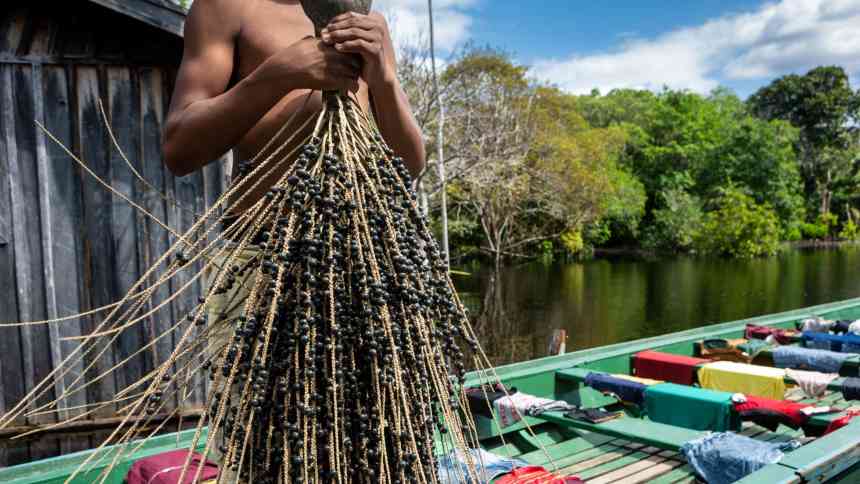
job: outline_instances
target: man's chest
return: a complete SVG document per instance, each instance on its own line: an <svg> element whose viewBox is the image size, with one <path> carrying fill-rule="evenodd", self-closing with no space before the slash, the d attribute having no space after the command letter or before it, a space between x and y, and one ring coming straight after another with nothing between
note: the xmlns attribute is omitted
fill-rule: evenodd
<svg viewBox="0 0 860 484"><path fill-rule="evenodd" d="M269 57L299 40L314 33L313 25L303 12L299 5L286 5L268 1L257 1L254 8L247 10L242 22L242 28L237 39L237 62L239 78L243 78L252 72Z"/></svg>

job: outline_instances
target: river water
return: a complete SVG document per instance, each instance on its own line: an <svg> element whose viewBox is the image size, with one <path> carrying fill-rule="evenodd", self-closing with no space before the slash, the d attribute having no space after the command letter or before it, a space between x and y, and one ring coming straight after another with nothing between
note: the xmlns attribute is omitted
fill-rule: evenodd
<svg viewBox="0 0 860 484"><path fill-rule="evenodd" d="M850 246L837 249L793 250L771 258L750 260L680 257L647 260L628 258L602 258L580 263L547 263L535 262L503 268L496 274L491 268L477 265L462 268L470 276L455 276L455 282L475 321L475 327L491 360L497 364L522 361L546 355L549 337L554 329L566 329L568 333L567 351L603 345L840 300L860 297L860 247Z"/></svg>

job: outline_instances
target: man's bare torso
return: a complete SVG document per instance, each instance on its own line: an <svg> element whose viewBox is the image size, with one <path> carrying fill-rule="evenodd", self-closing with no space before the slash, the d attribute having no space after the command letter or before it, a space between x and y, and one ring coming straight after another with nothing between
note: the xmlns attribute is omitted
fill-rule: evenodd
<svg viewBox="0 0 860 484"><path fill-rule="evenodd" d="M234 0L245 4L241 9L241 27L236 39L234 69L231 84L238 82L248 76L272 55L301 39L314 34L313 23L306 17L298 0ZM285 136L290 136L306 120L321 109L321 94L317 91L308 99L309 90L296 90L291 92L272 108L247 134L233 150L237 160L251 160L264 147L292 115L299 111L292 123L293 128L286 129ZM288 166L284 165L269 177L255 192L265 192ZM366 85L361 82L358 97L364 106L368 106ZM259 196L250 196L248 200L256 200ZM234 174L238 164L234 162Z"/></svg>

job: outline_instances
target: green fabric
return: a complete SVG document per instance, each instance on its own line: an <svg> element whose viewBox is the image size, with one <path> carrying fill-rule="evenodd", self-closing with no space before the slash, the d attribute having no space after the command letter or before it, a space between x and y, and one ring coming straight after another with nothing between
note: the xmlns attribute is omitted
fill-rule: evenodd
<svg viewBox="0 0 860 484"><path fill-rule="evenodd" d="M737 348L751 357L755 357L763 350L771 347L771 345L766 342L762 340L749 340L748 342L738 345Z"/></svg>
<svg viewBox="0 0 860 484"><path fill-rule="evenodd" d="M739 417L734 411L730 393L711 390L671 383L664 383L647 387L645 391L645 409L650 420L657 422L695 430L722 431L740 430L741 422Z"/></svg>

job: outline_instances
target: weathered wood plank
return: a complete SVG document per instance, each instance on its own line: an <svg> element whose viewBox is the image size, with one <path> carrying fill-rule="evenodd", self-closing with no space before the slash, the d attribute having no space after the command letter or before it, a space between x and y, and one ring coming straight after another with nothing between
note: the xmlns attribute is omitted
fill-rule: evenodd
<svg viewBox="0 0 860 484"><path fill-rule="evenodd" d="M13 225L11 199L10 173L17 147L14 129L12 77L12 66L0 66L0 106L9 107L0 111L0 232L6 242L0 246L0 321L7 322L19 321L19 314L16 281L16 266L12 230ZM24 372L19 327L0 327L0 382L2 386L0 393L0 408L8 410L25 396L26 388L22 377ZM0 463L13 463L28 458L28 450L26 446L9 447L0 445Z"/></svg>
<svg viewBox="0 0 860 484"><path fill-rule="evenodd" d="M44 198L47 202L47 213L43 212L43 231L46 235L43 246L46 254L46 280L54 286L47 289L49 299L48 313L51 318L76 314L82 310L80 279L82 262L80 228L83 223L79 171L75 163L61 146L44 138L40 133L45 155L45 175ZM42 73L44 94L43 110L44 124L47 130L68 147L74 146L71 103L66 70L59 66L45 66ZM62 341L62 338L81 335L81 321L76 319L50 326L51 349L54 368L79 345L72 341ZM71 385L83 370L83 363L79 361L71 364L71 371L63 378L64 386ZM77 406L87 403L85 392L78 392L70 395L65 401L66 406ZM66 413L70 416L81 414L81 410L74 410Z"/></svg>
<svg viewBox="0 0 860 484"><path fill-rule="evenodd" d="M116 286L114 280L116 260L110 233L112 196L106 189L90 176L83 176L82 187L84 212L85 248L84 252L86 273L84 279L91 306L100 307L114 302L116 295L113 290ZM107 155L107 136L98 111L97 102L100 96L99 74L96 68L79 66L76 70L77 110L76 128L80 137L79 145L83 159L95 173L105 180L110 180L110 168ZM89 402L97 402L109 399L116 393L115 375L110 375L87 389ZM114 365L115 361L114 353L109 348L94 366L94 370L86 375L91 379ZM103 321L105 314L100 314L86 321L83 331L90 332ZM96 417L108 417L114 412L110 407L97 412ZM102 339L102 345L108 340Z"/></svg>
<svg viewBox="0 0 860 484"><path fill-rule="evenodd" d="M136 19L163 30L179 36L183 36L184 24L184 15L171 9L166 8L162 6L158 6L144 0L91 0L93 2L115 11Z"/></svg>
<svg viewBox="0 0 860 484"><path fill-rule="evenodd" d="M56 31L56 23L50 17L36 14L31 18L33 34L27 53L29 55L45 55L51 52L52 45L55 39Z"/></svg>
<svg viewBox="0 0 860 484"><path fill-rule="evenodd" d="M15 131L17 151L13 166L17 163L17 168L9 172L12 198L13 229L16 258L16 272L19 306L19 316L22 321L44 320L46 316L46 300L43 262L40 189L37 165L35 113L34 68L27 66L14 66L13 70ZM52 369L50 352L44 350L50 347L48 327L43 325L21 327L22 349L24 353L24 379L27 389L33 389L48 376ZM30 458L37 459L53 455L59 450L55 442L37 440L30 444ZM36 398L33 403L39 406L52 401L56 394L55 387L48 385L44 394ZM28 418L31 423L48 423L56 420L54 415L40 415Z"/></svg>
<svg viewBox="0 0 860 484"><path fill-rule="evenodd" d="M13 228L16 256L16 271L19 305L19 316L22 321L44 320L46 316L46 304L42 246L42 232L40 210L40 199L36 153L36 133L34 103L34 87L33 68L28 66L14 66L13 73L15 104L15 133L17 145L16 161L18 170L11 172L10 184L12 189ZM24 378L28 389L33 388L49 374L52 368L49 352L42 350L50 346L48 328L43 325L22 327L22 348L26 357ZM51 390L35 402L41 404L51 401L55 396ZM52 420L46 416L33 420L46 422Z"/></svg>
<svg viewBox="0 0 860 484"><path fill-rule="evenodd" d="M634 475L638 478L633 482L643 482L639 479L642 474L646 473L654 467L665 462L666 459L655 456L649 456L639 461L591 480L589 482L596 484L607 484L616 482ZM680 465L679 461L674 463Z"/></svg>
<svg viewBox="0 0 860 484"><path fill-rule="evenodd" d="M39 209L39 219L41 223L41 242L43 279L45 298L45 316L49 319L56 319L58 315L55 281L55 265L53 248L55 237L63 237L67 234L54 233L54 228L51 210L52 188L48 165L47 141L45 135L41 129L37 129L35 133L36 173L37 180ZM37 64L33 66L33 99L35 120L45 124L45 99L43 85L43 70L42 65ZM51 371L62 363L62 354L60 344L59 324L49 324L46 328L48 332L49 344L46 352L50 358ZM55 397L58 398L65 393L66 385L66 378L54 378L54 387ZM69 406L65 398L58 406ZM63 413L56 416L60 418L68 418L67 414Z"/></svg>
<svg viewBox="0 0 860 484"><path fill-rule="evenodd" d="M159 69L147 68L140 71L140 124L142 135L140 158L143 163L142 175L157 191L149 190L144 193L143 206L162 222L168 223L168 205L162 197L166 190L167 180L161 157L161 136L164 120L164 107L163 72ZM146 242L142 247L143 260L141 267L147 270L168 249L170 242L168 233L154 221L147 218L144 222L142 236ZM168 331L174 320L173 308L169 305L158 310L148 323L150 335L160 335ZM154 362L157 365L167 360L172 353L175 342L172 333L156 342ZM171 284L163 284L154 292L152 304L157 304L167 299L171 292ZM166 265L161 265L157 273L162 274ZM155 283L155 276L148 283ZM175 406L175 399L169 406Z"/></svg>
<svg viewBox="0 0 860 484"><path fill-rule="evenodd" d="M121 149L125 152L134 153L139 152L140 132L135 120L139 119L139 105L136 101L137 87L129 69L121 67L108 67L107 72L107 86L109 103L106 107L110 117L111 128ZM138 279L140 272L138 265L138 241L136 209L118 197L114 197L111 206L111 228L113 251L116 256L116 264L113 268L116 286L113 291L116 299L126 294ZM111 175L110 181L113 188L131 200L136 200L136 179L131 169L125 162L116 148L111 147L108 158ZM118 360L123 361L143 346L143 338L142 327L144 323L140 323L123 331L116 342ZM130 359L117 373L117 383L120 389L136 382L146 374L145 360L141 354ZM134 169L139 171L140 167L135 165ZM135 163L133 157L128 160Z"/></svg>
<svg viewBox="0 0 860 484"><path fill-rule="evenodd" d="M0 21L0 52L11 54L15 54L18 50L22 38L27 17L29 14L29 9L21 6L17 6L4 12Z"/></svg>

